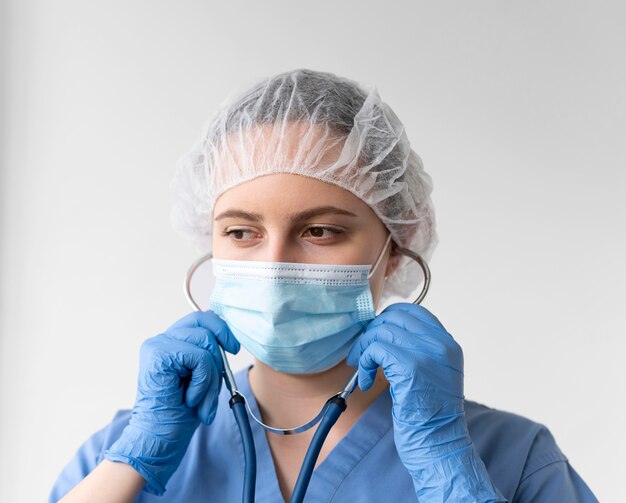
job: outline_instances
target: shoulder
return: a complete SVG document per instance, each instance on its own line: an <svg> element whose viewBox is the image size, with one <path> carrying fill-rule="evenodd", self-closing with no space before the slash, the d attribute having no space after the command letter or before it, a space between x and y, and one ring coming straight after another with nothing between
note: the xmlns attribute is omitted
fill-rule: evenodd
<svg viewBox="0 0 626 503"><path fill-rule="evenodd" d="M537 435L543 432L548 432L547 428L542 424L520 415L513 413L497 409L473 401L465 400L465 407L466 419L470 430L470 434L480 437L486 437L492 440L499 438L507 438L507 440L514 441L519 445L527 445L532 444Z"/></svg>
<svg viewBox="0 0 626 503"><path fill-rule="evenodd" d="M517 414L499 410L471 401L465 401L465 410L468 429L473 442L480 456L494 480L506 492L512 495L523 481L542 468L555 463L567 464L567 459L558 446L553 436L546 426Z"/></svg>
<svg viewBox="0 0 626 503"><path fill-rule="evenodd" d="M540 464L568 460L558 447L552 434L546 426L520 415L500 410L473 401L465 401L466 418L470 435L479 450L489 460L496 457L498 461L504 461L503 455L510 459L514 452L515 460L523 464L525 476Z"/></svg>

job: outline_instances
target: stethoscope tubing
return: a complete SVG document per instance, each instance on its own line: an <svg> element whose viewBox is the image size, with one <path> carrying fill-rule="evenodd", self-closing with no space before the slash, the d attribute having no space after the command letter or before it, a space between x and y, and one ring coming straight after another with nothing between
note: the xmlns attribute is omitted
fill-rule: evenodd
<svg viewBox="0 0 626 503"><path fill-rule="evenodd" d="M242 501L245 503L253 503L255 499L256 473L257 474L255 445L243 397L240 395L235 395L228 401L232 411L240 433L244 455L244 479Z"/></svg>
<svg viewBox="0 0 626 503"><path fill-rule="evenodd" d="M252 414L248 402L238 389L225 352L222 347L218 345L224 369L224 381L231 395L229 403L241 436L244 458L244 481L242 499L242 503L254 503L255 497L256 473L256 453L254 441L250 425L248 411L263 428L274 433L286 435L293 434L308 430L319 421L319 425L308 448L289 503L302 503L322 447L330 430L334 425L347 406L346 401L357 385L358 371L354 372L343 389L327 401L318 415L312 420L296 428L275 428L264 424ZM417 254L405 248L397 247L395 251L416 261L422 270L424 277L424 282L420 295L412 302L419 305L426 295L430 286L431 277L430 270L426 262ZM196 311L202 310L194 300L190 290L191 278L198 267L213 256L207 253L195 261L188 270L184 284L184 292L187 300Z"/></svg>
<svg viewBox="0 0 626 503"><path fill-rule="evenodd" d="M346 400L342 397L338 396L330 399L328 407L309 445L290 499L290 503L302 503L306 493L314 469L322 447L329 432L347 407Z"/></svg>

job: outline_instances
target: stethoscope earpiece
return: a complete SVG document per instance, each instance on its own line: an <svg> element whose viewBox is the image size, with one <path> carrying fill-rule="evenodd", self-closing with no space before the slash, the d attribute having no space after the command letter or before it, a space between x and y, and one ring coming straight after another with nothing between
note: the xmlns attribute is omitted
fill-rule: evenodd
<svg viewBox="0 0 626 503"><path fill-rule="evenodd" d="M402 255L406 256L418 263L423 273L424 278L423 283L422 289L420 293L417 298L412 302L415 304L420 304L425 297L429 289L431 280L431 275L429 267L425 260L418 254L408 249L401 247L396 247L396 251Z"/></svg>

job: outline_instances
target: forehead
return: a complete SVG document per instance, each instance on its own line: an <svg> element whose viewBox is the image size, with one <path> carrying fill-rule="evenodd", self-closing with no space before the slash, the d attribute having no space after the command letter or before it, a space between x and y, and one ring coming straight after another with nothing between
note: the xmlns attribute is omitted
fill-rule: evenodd
<svg viewBox="0 0 626 503"><path fill-rule="evenodd" d="M274 170L292 169L300 174L312 173L335 163L340 156L346 137L335 132L327 126L306 121L289 121L291 122L261 124L245 129L232 131L218 142L212 156L211 162L214 174L223 178L224 182L238 178L250 178L255 175L270 174Z"/></svg>
<svg viewBox="0 0 626 503"><path fill-rule="evenodd" d="M373 211L359 198L347 190L327 182L296 174L277 173L258 177L235 186L223 192L218 198L214 206L214 216L225 210L236 208L265 215L286 216L314 207L334 207L365 216L374 215Z"/></svg>

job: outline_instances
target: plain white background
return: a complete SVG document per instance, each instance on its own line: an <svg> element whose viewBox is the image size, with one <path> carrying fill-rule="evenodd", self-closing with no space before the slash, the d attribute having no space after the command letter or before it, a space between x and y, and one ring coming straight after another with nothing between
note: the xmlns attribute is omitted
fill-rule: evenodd
<svg viewBox="0 0 626 503"><path fill-rule="evenodd" d="M436 314L465 350L466 397L546 424L573 465L603 502L622 498L625 409L624 316L626 188L624 142L626 127L625 7L621 1L573 1L313 2L110 1L106 2L10 0L3 5L1 237L1 374L0 501L44 501L58 473L87 437L110 421L117 409L133 407L140 342L161 331L190 310L182 294L182 277L197 252L169 227L170 183L176 161L198 137L202 124L230 90L277 72L305 66L372 83L404 122L413 145L433 178L440 242L432 260L433 284L424 305Z"/></svg>

